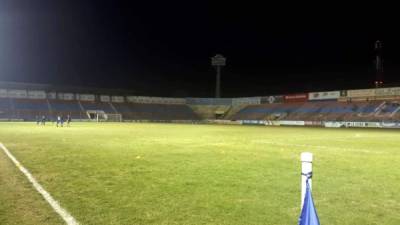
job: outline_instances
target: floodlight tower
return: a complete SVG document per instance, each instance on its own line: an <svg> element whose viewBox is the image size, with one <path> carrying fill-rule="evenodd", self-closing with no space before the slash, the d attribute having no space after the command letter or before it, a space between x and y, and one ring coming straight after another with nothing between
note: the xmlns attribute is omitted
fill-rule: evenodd
<svg viewBox="0 0 400 225"><path fill-rule="evenodd" d="M375 83L375 87L378 88L382 86L383 86L383 68L382 49L382 41L381 43L378 39L375 43L375 56L376 54L375 64L376 76Z"/></svg>
<svg viewBox="0 0 400 225"><path fill-rule="evenodd" d="M226 58L223 56L219 54L218 54L211 58L211 62L212 66L216 67L217 71L216 78L216 89L215 96L216 98L220 98L221 96L221 68L226 65Z"/></svg>

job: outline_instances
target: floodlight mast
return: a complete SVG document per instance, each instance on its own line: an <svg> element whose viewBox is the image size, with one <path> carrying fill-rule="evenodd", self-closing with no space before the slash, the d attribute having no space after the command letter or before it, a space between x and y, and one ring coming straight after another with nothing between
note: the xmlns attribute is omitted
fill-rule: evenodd
<svg viewBox="0 0 400 225"><path fill-rule="evenodd" d="M383 45L381 41L377 40L375 43L375 56L376 54L375 65L376 76L375 83L375 88L378 88L383 86L383 57L382 53Z"/></svg>
<svg viewBox="0 0 400 225"><path fill-rule="evenodd" d="M212 66L216 67L217 72L216 77L216 87L215 96L216 98L220 98L221 96L221 68L226 65L226 58L223 56L219 54L218 54L211 58L211 62Z"/></svg>

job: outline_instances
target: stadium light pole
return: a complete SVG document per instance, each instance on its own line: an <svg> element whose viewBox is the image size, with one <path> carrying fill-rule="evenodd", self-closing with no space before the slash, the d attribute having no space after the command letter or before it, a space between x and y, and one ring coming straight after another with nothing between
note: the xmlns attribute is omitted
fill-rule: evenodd
<svg viewBox="0 0 400 225"><path fill-rule="evenodd" d="M226 58L223 56L219 54L218 54L211 58L211 62L212 66L216 67L217 72L216 77L216 87L215 96L216 98L220 98L221 96L221 68L226 65Z"/></svg>
<svg viewBox="0 0 400 225"><path fill-rule="evenodd" d="M375 55L376 53L375 66L376 75L375 84L375 88L378 88L383 86L383 58L382 53L383 49L383 45L381 41L377 40L375 43Z"/></svg>

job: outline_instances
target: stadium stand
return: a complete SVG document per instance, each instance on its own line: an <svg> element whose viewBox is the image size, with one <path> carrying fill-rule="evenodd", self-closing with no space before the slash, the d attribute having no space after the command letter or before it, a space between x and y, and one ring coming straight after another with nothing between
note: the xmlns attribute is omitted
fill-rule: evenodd
<svg viewBox="0 0 400 225"><path fill-rule="evenodd" d="M70 115L72 119L87 119L86 113L84 112L80 106L78 101L72 100L55 100L51 99L53 100L48 100L50 106L50 110L51 118L53 120L59 115L63 116Z"/></svg>
<svg viewBox="0 0 400 225"><path fill-rule="evenodd" d="M11 103L9 102L12 101L8 98L0 98L0 119L6 119L14 117L12 115Z"/></svg>
<svg viewBox="0 0 400 225"><path fill-rule="evenodd" d="M232 106L232 99L230 98L188 98L187 97L186 102L190 107L200 118L204 120L211 119L222 119L226 118L227 115Z"/></svg>
<svg viewBox="0 0 400 225"><path fill-rule="evenodd" d="M299 106L301 106L302 105L297 103L283 104L277 103L275 104L267 104L253 105L247 106L241 110L235 115L231 118L234 120L266 120L281 119L286 117L290 114L296 110L299 110Z"/></svg>
<svg viewBox="0 0 400 225"><path fill-rule="evenodd" d="M50 115L49 107L47 102L46 100L26 99L11 99L11 103L13 107L13 113L15 117L16 118L24 120L36 120L37 117L45 116L48 118Z"/></svg>
<svg viewBox="0 0 400 225"><path fill-rule="evenodd" d="M397 102L378 101L358 102L347 102L325 101L323 102L288 103L276 104L266 104L246 106L246 107L238 112L232 119L235 120L292 120L315 121L382 121L382 119L392 119L399 114L400 106Z"/></svg>
<svg viewBox="0 0 400 225"><path fill-rule="evenodd" d="M124 95L120 92L115 95L103 91L77 90L63 88L61 93L49 86L32 84L0 83L0 120L23 120L32 121L39 117L46 116L49 120L53 120L58 116L65 116L70 115L73 120L92 120L92 112L102 112L109 115L120 115L123 121L168 121L185 120L190 121L205 120L262 121L326 121L377 122L400 122L400 88L365 89L341 91L315 92L298 94L257 97L229 98L170 98ZM81 92L90 94L79 94Z"/></svg>
<svg viewBox="0 0 400 225"><path fill-rule="evenodd" d="M84 110L101 110L107 113L116 113L109 102L105 102L87 101L80 101L80 103L82 106Z"/></svg>
<svg viewBox="0 0 400 225"><path fill-rule="evenodd" d="M148 120L159 121L164 120L162 121L175 120L199 120L200 118L195 114L191 108L186 105L180 104L145 104L147 103L142 104L138 103L113 103L114 106L118 112L122 114L125 120Z"/></svg>
<svg viewBox="0 0 400 225"><path fill-rule="evenodd" d="M239 120L293 120L316 121L380 121L385 120L392 121L400 118L400 104L396 102L386 101L350 102L325 101L321 102L287 103L279 103L267 104L234 106L224 105L196 105L174 104L134 103L87 102L72 100L62 100L52 99L48 100L18 99L0 98L0 119L8 119L34 120L38 116L45 115L48 119L53 119L58 115L64 116L69 115L74 119L87 119L86 110L99 110L109 113L122 113L124 120L153 120L157 121L178 120L224 119ZM220 119L217 115L221 115Z"/></svg>
<svg viewBox="0 0 400 225"><path fill-rule="evenodd" d="M190 105L190 108L202 119L216 119L225 118L225 116L230 109L232 107L228 105Z"/></svg>

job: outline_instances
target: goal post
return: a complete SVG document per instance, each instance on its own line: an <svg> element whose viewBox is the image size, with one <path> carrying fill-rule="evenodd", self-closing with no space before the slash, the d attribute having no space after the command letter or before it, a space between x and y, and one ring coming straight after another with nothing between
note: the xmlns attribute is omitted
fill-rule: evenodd
<svg viewBox="0 0 400 225"><path fill-rule="evenodd" d="M89 120L99 122L122 122L122 114L116 113L105 113L104 111L100 110L87 110L86 112L89 119Z"/></svg>
<svg viewBox="0 0 400 225"><path fill-rule="evenodd" d="M105 113L104 116L104 120L108 122L122 122L122 114L115 113L109 114L111 113Z"/></svg>

